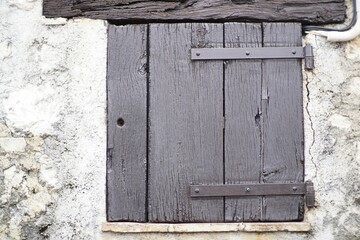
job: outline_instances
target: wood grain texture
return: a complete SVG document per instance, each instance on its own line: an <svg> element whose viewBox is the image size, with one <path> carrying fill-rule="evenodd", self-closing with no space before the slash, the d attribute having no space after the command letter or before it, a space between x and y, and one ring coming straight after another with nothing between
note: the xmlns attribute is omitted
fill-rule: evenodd
<svg viewBox="0 0 360 240"><path fill-rule="evenodd" d="M190 49L198 47L223 47L223 24L206 24L194 23L192 24L156 24L150 25L150 128L149 145L150 149L149 166L150 170L149 181L149 222L220 222L224 220L223 205L223 197L202 199L191 199L189 193L189 184L223 184L223 109L222 88L223 78L221 61L205 61L191 62L190 57Z"/></svg>
<svg viewBox="0 0 360 240"><path fill-rule="evenodd" d="M304 174L304 151L302 81L301 61L293 59L291 60L263 60L263 67L262 103L263 119L263 163L262 182L267 183L280 183L303 182ZM278 221L303 220L304 205L303 197L299 196L281 196L277 197L264 197L263 202L263 221ZM267 23L263 24L264 40L264 47L277 46L301 46L301 24L293 23Z"/></svg>
<svg viewBox="0 0 360 240"><path fill-rule="evenodd" d="M146 177L147 119L146 100L147 78L146 72L147 56L147 25L118 26L110 25L108 31L108 83L107 87L108 97L108 151L107 174L107 215L109 221L146 221ZM118 122L121 117L122 121Z"/></svg>
<svg viewBox="0 0 360 240"><path fill-rule="evenodd" d="M321 0L317 1L305 0L277 0L273 1L261 0L190 0L180 1L172 0L168 1L132 0L79 0L74 2L67 0L45 0L43 14L47 17L67 17L84 16L92 18L127 21L183 21L195 20L208 21L216 20L225 21L296 21L306 23L334 23L343 22L345 18L345 7L344 0Z"/></svg>
<svg viewBox="0 0 360 240"><path fill-rule="evenodd" d="M261 141L260 137L261 129L260 121L261 107L261 81L262 75L261 64L261 60L229 60L225 65L225 79L224 83L225 91L225 115L226 119L225 132L225 184L234 184L259 183L260 179L261 157L260 145ZM225 26L225 47L233 48L250 47L262 47L262 31L261 24L239 23L227 23ZM261 197L225 197L225 221L259 221L261 217Z"/></svg>
<svg viewBox="0 0 360 240"><path fill-rule="evenodd" d="M73 1L71 0L59 0L61 1L55 0L43 0L43 15L47 17L61 17L68 18L77 16L81 16L83 14L81 10L79 9L74 9L73 6Z"/></svg>

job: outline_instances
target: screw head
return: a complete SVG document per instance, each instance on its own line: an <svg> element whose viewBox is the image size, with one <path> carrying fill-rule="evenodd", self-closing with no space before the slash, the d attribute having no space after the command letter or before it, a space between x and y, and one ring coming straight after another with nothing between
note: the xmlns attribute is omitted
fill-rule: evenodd
<svg viewBox="0 0 360 240"><path fill-rule="evenodd" d="M246 55L249 56L250 54L250 52L248 51L246 51Z"/></svg>
<svg viewBox="0 0 360 240"><path fill-rule="evenodd" d="M250 188L246 188L246 192L250 192Z"/></svg>
<svg viewBox="0 0 360 240"><path fill-rule="evenodd" d="M293 191L297 191L297 187L293 187L292 189Z"/></svg>
<svg viewBox="0 0 360 240"><path fill-rule="evenodd" d="M292 51L292 54L296 54L296 50L294 48Z"/></svg>
<svg viewBox="0 0 360 240"><path fill-rule="evenodd" d="M193 191L195 191L195 193L199 193L201 191L197 188Z"/></svg>
<svg viewBox="0 0 360 240"><path fill-rule="evenodd" d="M198 52L197 51L196 56L200 56L200 53Z"/></svg>

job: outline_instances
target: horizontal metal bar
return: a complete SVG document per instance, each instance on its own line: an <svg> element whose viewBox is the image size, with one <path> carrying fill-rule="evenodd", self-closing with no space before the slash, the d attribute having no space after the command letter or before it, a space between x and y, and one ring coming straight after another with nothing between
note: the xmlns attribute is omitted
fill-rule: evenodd
<svg viewBox="0 0 360 240"><path fill-rule="evenodd" d="M191 49L191 60L219 60L242 59L297 59L304 58L304 51L303 47L262 47L258 48L195 48Z"/></svg>
<svg viewBox="0 0 360 240"><path fill-rule="evenodd" d="M190 185L190 197L209 197L232 196L258 196L281 195L304 195L306 192L306 188L305 183L295 183L289 184L238 184L216 185Z"/></svg>

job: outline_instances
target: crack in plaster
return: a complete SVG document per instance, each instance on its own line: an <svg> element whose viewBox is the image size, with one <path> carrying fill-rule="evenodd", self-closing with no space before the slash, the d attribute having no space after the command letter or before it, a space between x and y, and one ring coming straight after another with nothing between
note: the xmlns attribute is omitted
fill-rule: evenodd
<svg viewBox="0 0 360 240"><path fill-rule="evenodd" d="M316 179L318 172L318 167L314 160L314 156L312 154L312 149L315 144L315 130L313 124L312 117L309 110L310 98L310 92L309 85L310 83L308 73L305 73L305 81L306 81L305 85L307 94L306 95L306 102L305 109L310 123L310 127L312 134L312 141L308 151L310 158L311 161L315 168L315 176L314 176Z"/></svg>

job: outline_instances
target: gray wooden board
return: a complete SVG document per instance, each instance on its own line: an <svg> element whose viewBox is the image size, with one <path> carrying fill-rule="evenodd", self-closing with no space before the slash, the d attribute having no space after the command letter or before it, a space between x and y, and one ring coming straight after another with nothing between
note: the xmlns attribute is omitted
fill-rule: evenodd
<svg viewBox="0 0 360 240"><path fill-rule="evenodd" d="M47 17L61 17L68 18L82 15L82 11L79 9L74 9L73 6L73 0L43 0L43 15Z"/></svg>
<svg viewBox="0 0 360 240"><path fill-rule="evenodd" d="M302 83L301 60L263 60L263 67L262 102L263 122L263 163L262 182L267 183L280 183L303 182L304 156L303 115ZM302 220L304 209L303 197L299 196L281 196L277 197L263 197L263 208L262 221L279 221ZM301 24L295 23L263 23L264 41L264 47L277 46L301 46L302 42L301 33Z"/></svg>
<svg viewBox="0 0 360 240"><path fill-rule="evenodd" d="M44 0L43 13L46 17L56 17L85 16L91 18L128 21L148 21L163 20L182 21L187 20L207 21L211 20L234 21L295 21L307 23L328 23L343 22L345 18L345 7L344 0L321 0L317 1L307 0L278 0L274 1L262 0L200 0L174 1L126 0L79 0L75 1L63 0Z"/></svg>
<svg viewBox="0 0 360 240"><path fill-rule="evenodd" d="M190 58L190 49L198 47L223 47L223 24L215 24L187 23L185 24L150 24L150 72L150 109L149 162L149 222L220 222L224 220L223 205L223 197L203 199L190 198L189 189L190 184L223 184L223 97L222 88L223 84L222 61L203 61L193 62Z"/></svg>
<svg viewBox="0 0 360 240"><path fill-rule="evenodd" d="M224 83L225 91L225 115L226 119L225 132L225 184L232 184L259 183L260 179L261 158L260 157L260 137L261 127L260 123L261 103L261 60L228 60L225 65L225 79ZM227 23L225 26L225 47L235 48L248 47L261 47L262 43L262 31L261 24L239 23ZM226 197L225 206L225 221L258 221L261 217L261 197Z"/></svg>
<svg viewBox="0 0 360 240"><path fill-rule="evenodd" d="M147 56L147 25L116 26L110 25L108 31L108 80L107 84L108 100L108 151L107 174L107 215L109 221L146 221L146 175L147 119L146 100L147 78L146 72ZM117 122L122 117L124 124L121 128Z"/></svg>

